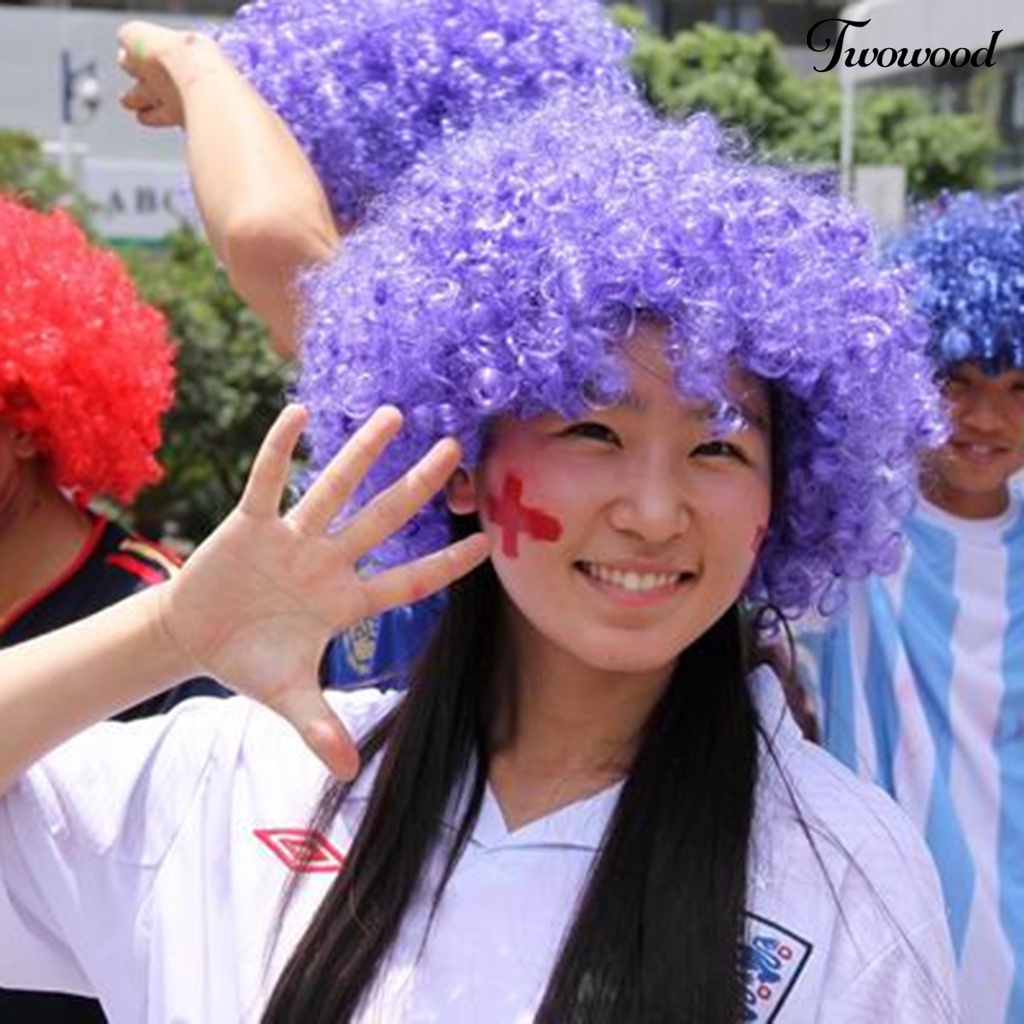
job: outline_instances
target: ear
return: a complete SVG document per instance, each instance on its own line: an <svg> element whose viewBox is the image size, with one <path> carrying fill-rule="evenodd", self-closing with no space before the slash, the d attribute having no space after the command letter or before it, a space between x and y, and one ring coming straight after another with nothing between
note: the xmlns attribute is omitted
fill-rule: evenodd
<svg viewBox="0 0 1024 1024"><path fill-rule="evenodd" d="M16 458L27 460L35 458L39 455L39 449L34 437L30 432L17 428L12 427L9 431L9 438L10 450Z"/></svg>
<svg viewBox="0 0 1024 1024"><path fill-rule="evenodd" d="M475 475L465 468L460 466L453 474L445 487L445 497L449 510L456 515L465 515L474 513L478 511L478 506Z"/></svg>

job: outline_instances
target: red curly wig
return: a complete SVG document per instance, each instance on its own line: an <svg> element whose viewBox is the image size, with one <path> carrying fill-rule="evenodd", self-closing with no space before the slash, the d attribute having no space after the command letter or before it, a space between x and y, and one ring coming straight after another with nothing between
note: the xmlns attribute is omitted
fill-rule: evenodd
<svg viewBox="0 0 1024 1024"><path fill-rule="evenodd" d="M55 483L83 502L99 493L129 502L140 488L159 479L162 471L154 455L161 442L160 419L173 400L173 352L162 313L142 302L124 266L116 256L91 244L73 220L62 212L41 215L0 194L0 419L30 434Z"/></svg>

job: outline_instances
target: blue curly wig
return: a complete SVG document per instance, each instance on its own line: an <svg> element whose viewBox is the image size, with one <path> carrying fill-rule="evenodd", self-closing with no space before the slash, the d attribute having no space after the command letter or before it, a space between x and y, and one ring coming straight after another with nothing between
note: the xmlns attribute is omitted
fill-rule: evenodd
<svg viewBox="0 0 1024 1024"><path fill-rule="evenodd" d="M933 207L922 209L908 231L893 247L893 257L898 261L915 265L928 277L917 304L932 325L932 339L929 351L941 375L960 362L969 361L993 376L1008 369L1024 369L1024 200L1014 195L989 200L972 193L943 196Z"/></svg>
<svg viewBox="0 0 1024 1024"><path fill-rule="evenodd" d="M486 423L497 415L529 417L549 408L572 417L588 406L614 403L627 382L621 346L638 311L668 326L667 356L682 394L723 397L726 367L737 363L769 383L776 468L772 519L748 593L794 615L814 604L825 611L841 595L843 579L893 570L901 552L898 521L914 501L917 455L945 435L927 347L928 325L909 306L909 272L879 266L869 225L851 208L789 174L730 158L714 120L701 115L681 125L661 122L637 102L581 104L578 97L561 97L510 125L480 126L464 138L434 149L369 214L332 261L304 279L307 308L299 398L310 407L313 464L321 467L380 402L398 405L407 424L355 499L355 506L396 477L444 433L460 437L469 465L479 458ZM421 554L447 541L448 513L438 500L376 554L384 564Z"/></svg>
<svg viewBox="0 0 1024 1024"><path fill-rule="evenodd" d="M386 189L428 144L450 132L468 127L480 115L497 118L501 111L537 106L548 94L567 85L627 94L633 90L626 63L631 38L612 23L597 0L256 0L241 7L232 20L211 33L242 72L287 123L315 167L338 219L357 220L369 199Z"/></svg>

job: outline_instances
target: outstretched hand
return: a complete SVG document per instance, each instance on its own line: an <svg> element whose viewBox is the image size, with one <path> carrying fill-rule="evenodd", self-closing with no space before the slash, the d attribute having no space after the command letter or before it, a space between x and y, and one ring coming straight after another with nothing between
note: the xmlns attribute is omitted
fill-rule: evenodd
<svg viewBox="0 0 1024 1024"><path fill-rule="evenodd" d="M328 639L358 620L426 597L473 569L488 556L485 536L475 535L418 560L362 578L357 571L361 558L408 520L444 485L460 461L460 446L449 438L438 443L419 463L334 532L331 523L401 425L401 414L391 406L379 409L346 444L300 501L282 516L279 510L289 475L290 460L306 421L306 411L290 405L279 417L262 444L240 504L187 562L181 573L165 589L160 622L175 645L193 661L197 673L209 674L277 711L293 724L316 755L336 774L351 778L359 764L355 746L319 691L318 666Z"/></svg>

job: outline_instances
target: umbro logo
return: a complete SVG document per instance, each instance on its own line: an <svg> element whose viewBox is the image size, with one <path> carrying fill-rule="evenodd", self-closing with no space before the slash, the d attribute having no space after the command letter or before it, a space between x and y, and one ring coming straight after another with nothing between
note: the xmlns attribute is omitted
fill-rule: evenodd
<svg viewBox="0 0 1024 1024"><path fill-rule="evenodd" d="M344 864L344 855L321 833L314 830L290 828L259 828L253 830L253 834L291 871L298 873L328 873L340 871Z"/></svg>

